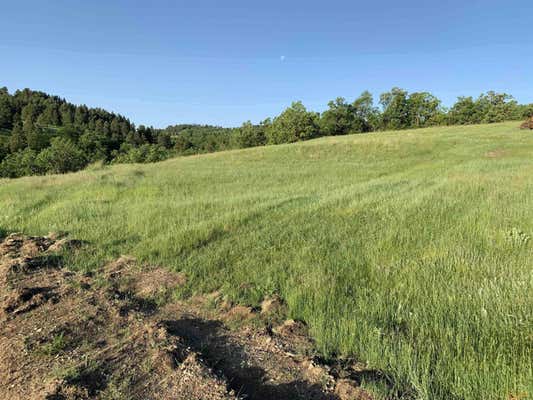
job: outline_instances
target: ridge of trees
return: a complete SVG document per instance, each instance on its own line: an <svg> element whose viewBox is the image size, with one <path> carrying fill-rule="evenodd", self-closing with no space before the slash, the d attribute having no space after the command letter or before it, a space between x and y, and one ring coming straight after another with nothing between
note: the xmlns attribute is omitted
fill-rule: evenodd
<svg viewBox="0 0 533 400"><path fill-rule="evenodd" d="M487 123L521 119L533 115L533 104L520 105L511 95L490 91L477 97L461 97L447 110L438 98L427 92L409 93L401 88L394 88L379 96L379 107L375 105L373 97L367 90L351 103L340 97L328 103L328 109L321 113L310 111L300 102L294 102L279 115L255 125L248 121L238 128L226 128L208 125L182 124L160 129L141 125L137 127L125 117L102 109L73 104L60 97L28 89L18 90L11 95L6 88L0 88L0 177L13 178L28 175L69 172L79 170L96 161L107 163L137 163L161 161L173 155L186 155L271 144L290 143L325 136L447 125Z"/></svg>

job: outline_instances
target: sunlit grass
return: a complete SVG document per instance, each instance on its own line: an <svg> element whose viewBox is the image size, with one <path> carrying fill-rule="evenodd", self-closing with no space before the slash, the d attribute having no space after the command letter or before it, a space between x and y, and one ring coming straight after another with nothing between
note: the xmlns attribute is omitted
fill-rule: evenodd
<svg viewBox="0 0 533 400"><path fill-rule="evenodd" d="M187 272L189 279L183 295L220 289L238 302L256 305L266 294L279 293L288 303L291 317L306 320L323 355L351 355L384 373L379 381L366 380L365 385L391 395L427 399L506 399L533 391L533 244L528 238L533 235L533 133L517 130L517 122L463 127L446 127L386 133L324 138L297 144L265 147L174 159L151 165L120 165L67 175L0 180L0 231L23 231L32 235L61 230L92 245L74 260L76 268L90 269L122 254L132 254L145 261Z"/></svg>

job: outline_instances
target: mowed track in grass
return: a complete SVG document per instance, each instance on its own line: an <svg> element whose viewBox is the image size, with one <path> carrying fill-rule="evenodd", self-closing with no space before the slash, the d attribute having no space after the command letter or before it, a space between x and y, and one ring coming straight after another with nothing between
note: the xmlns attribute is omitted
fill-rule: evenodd
<svg viewBox="0 0 533 400"><path fill-rule="evenodd" d="M0 180L0 229L38 235L53 231L68 231L71 237L88 241L91 246L71 260L77 268L90 269L122 254L132 254L142 260L186 272L189 282L180 295L220 290L239 303L255 305L267 294L279 293L288 304L291 317L306 321L324 356L353 356L384 374L363 377L363 385L387 396L428 399L510 399L514 396L533 395L533 244L529 237L533 235L533 134L514 123L436 128L323 138L307 142L179 158L151 165L121 165L66 175Z"/></svg>

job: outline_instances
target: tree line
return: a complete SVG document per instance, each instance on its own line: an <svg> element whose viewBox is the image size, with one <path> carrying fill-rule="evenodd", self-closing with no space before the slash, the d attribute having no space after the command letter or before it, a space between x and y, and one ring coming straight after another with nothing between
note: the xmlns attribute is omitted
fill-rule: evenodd
<svg viewBox="0 0 533 400"><path fill-rule="evenodd" d="M477 97L459 97L453 107L445 108L439 99L427 92L409 93L399 87L380 95L377 106L372 95L366 91L350 103L341 97L329 102L326 110L321 113L310 111L300 102L294 102L279 115L255 125L248 121L238 128L228 128L206 125L182 124L159 129L142 125L136 126L123 116L102 109L72 104L59 97L28 89L18 90L11 95L6 88L0 88L0 177L12 178L28 175L69 172L79 170L96 161L107 163L136 163L160 161L174 155L186 155L272 144L290 143L322 136L340 135L433 126L500 122L507 120L516 120L533 115L533 104L521 105L508 94L490 91Z"/></svg>
<svg viewBox="0 0 533 400"><path fill-rule="evenodd" d="M137 127L125 117L99 108L89 108L84 105L74 105L59 97L28 89L18 90L11 95L5 87L0 89L0 177L16 177L35 174L62 173L79 170L95 161L112 162L138 162L157 161L168 157L171 144L164 134L152 128L141 125Z"/></svg>

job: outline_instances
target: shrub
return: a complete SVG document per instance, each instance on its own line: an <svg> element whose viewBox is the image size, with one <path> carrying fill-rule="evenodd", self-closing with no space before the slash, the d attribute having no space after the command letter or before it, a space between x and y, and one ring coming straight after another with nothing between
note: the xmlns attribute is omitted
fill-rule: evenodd
<svg viewBox="0 0 533 400"><path fill-rule="evenodd" d="M258 146L266 144L265 128L264 125L254 126L250 121L246 121L240 128L236 129L233 135L233 147L238 148L244 148Z"/></svg>
<svg viewBox="0 0 533 400"><path fill-rule="evenodd" d="M92 131L87 131L81 135L78 141L78 145L89 158L88 162L93 162L101 160L109 160L109 148L111 147L108 138L103 134Z"/></svg>
<svg viewBox="0 0 533 400"><path fill-rule="evenodd" d="M15 178L27 175L33 175L41 172L36 162L36 152L28 148L7 155L0 164L0 177L9 178Z"/></svg>
<svg viewBox="0 0 533 400"><path fill-rule="evenodd" d="M37 157L36 162L40 170L44 173L63 173L80 170L86 166L88 161L82 151L69 139L58 137L51 139L51 145L40 153Z"/></svg>
<svg viewBox="0 0 533 400"><path fill-rule="evenodd" d="M113 160L114 163L145 163L156 162L161 161L167 159L170 155L169 151L163 147L159 145L152 145L146 144L138 147L122 146L121 148L121 152L117 154Z"/></svg>

